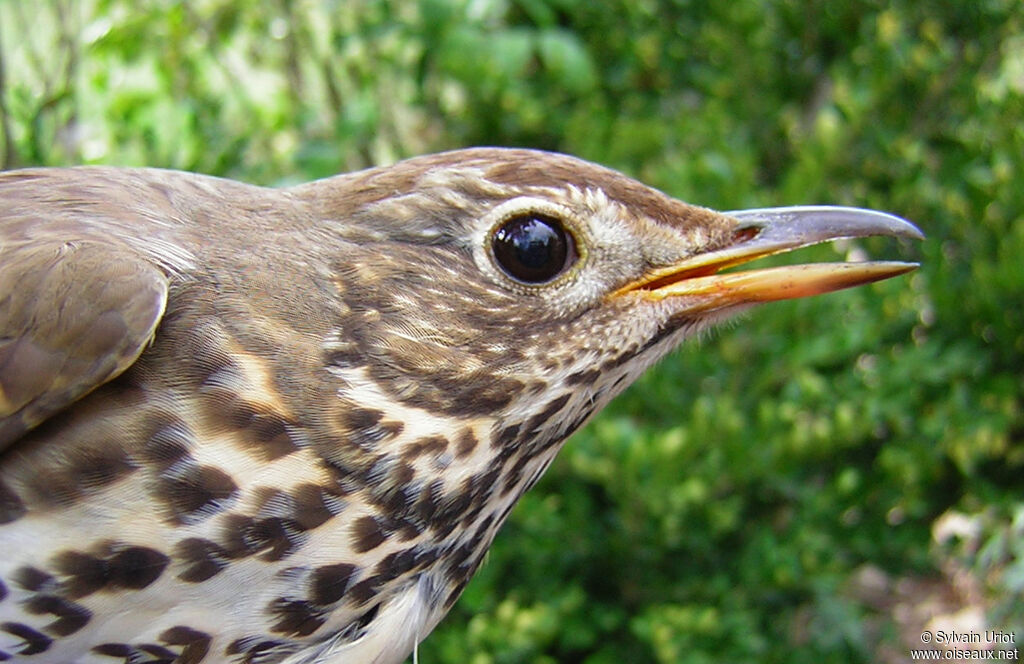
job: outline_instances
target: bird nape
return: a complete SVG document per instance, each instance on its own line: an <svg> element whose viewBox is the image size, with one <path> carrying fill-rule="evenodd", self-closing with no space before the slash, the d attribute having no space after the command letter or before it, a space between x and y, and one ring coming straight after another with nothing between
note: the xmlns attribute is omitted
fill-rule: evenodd
<svg viewBox="0 0 1024 664"><path fill-rule="evenodd" d="M95 167L19 170L0 174L0 634L0 660L52 663L83 662L397 663L403 660L455 603L518 497L538 480L567 437L687 335L755 303L811 295L899 275L916 266L891 262L816 264L721 272L757 258L845 236L923 237L912 224L887 214L852 208L798 207L720 213L680 202L611 170L564 155L513 149L474 149L442 153L278 190L182 172Z"/></svg>

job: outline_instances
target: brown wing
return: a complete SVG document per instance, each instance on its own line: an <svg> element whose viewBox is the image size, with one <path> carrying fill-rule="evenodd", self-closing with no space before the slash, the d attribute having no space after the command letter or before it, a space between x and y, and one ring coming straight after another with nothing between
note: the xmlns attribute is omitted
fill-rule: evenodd
<svg viewBox="0 0 1024 664"><path fill-rule="evenodd" d="M91 239L58 238L52 233L28 242L6 237L0 224L0 453L18 439L22 434L92 390L120 374L136 360L152 338L166 307L168 280L161 270L125 248Z"/></svg>

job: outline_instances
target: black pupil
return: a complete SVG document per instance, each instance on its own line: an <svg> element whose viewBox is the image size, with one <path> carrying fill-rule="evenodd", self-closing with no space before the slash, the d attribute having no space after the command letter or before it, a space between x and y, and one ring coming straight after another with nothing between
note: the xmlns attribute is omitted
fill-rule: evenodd
<svg viewBox="0 0 1024 664"><path fill-rule="evenodd" d="M492 243L494 256L499 266L512 277L522 282L534 284L550 281L565 269L570 251L571 240L559 221L537 214L530 214L509 219L496 229Z"/></svg>

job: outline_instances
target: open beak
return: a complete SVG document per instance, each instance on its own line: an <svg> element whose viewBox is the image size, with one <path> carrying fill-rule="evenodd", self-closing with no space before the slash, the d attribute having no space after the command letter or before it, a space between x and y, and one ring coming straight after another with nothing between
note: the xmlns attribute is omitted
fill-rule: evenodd
<svg viewBox="0 0 1024 664"><path fill-rule="evenodd" d="M847 288L900 275L916 268L916 263L895 262L813 263L725 273L719 271L764 257L836 239L875 236L924 239L923 233L911 223L893 215L866 209L831 206L799 206L747 210L722 213L738 221L734 231L735 243L725 248L688 257L675 265L657 270L619 290L617 294L635 292L649 300L683 297L694 300L686 311L712 310L747 304L803 297Z"/></svg>

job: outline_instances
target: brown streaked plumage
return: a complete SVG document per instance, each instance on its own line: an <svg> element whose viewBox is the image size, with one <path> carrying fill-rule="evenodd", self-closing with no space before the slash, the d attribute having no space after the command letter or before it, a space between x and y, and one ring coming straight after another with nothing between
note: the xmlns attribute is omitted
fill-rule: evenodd
<svg viewBox="0 0 1024 664"><path fill-rule="evenodd" d="M517 498L537 480L567 437L686 335L754 303L834 290L906 272L914 266L900 263L816 265L722 274L718 270L777 252L844 236L885 235L921 238L914 226L889 215L845 208L796 208L721 214L680 202L607 169L566 156L523 150L475 149L438 154L277 191L179 172L104 168L40 169L0 173L0 551L0 661L69 662L399 663L428 634L460 594Z"/></svg>

